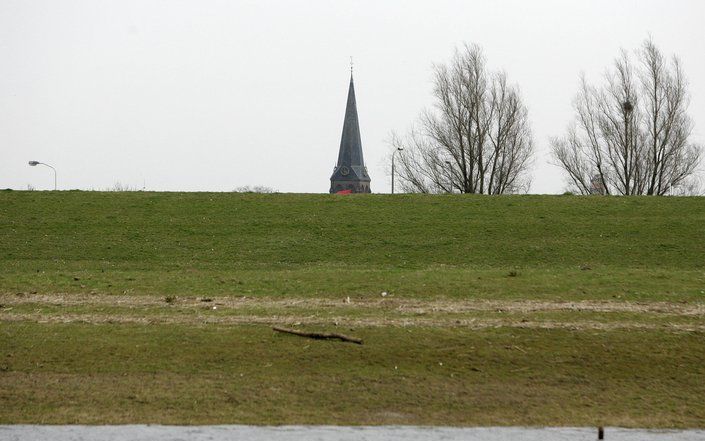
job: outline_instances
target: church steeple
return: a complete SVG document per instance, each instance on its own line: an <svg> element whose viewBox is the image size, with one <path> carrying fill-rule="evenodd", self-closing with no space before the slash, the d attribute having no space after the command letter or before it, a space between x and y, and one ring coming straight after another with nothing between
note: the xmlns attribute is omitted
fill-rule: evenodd
<svg viewBox="0 0 705 441"><path fill-rule="evenodd" d="M342 133L337 164L331 177L330 193L346 190L350 190L354 193L370 193L370 178L364 163L357 110L352 70L352 65L345 116Z"/></svg>

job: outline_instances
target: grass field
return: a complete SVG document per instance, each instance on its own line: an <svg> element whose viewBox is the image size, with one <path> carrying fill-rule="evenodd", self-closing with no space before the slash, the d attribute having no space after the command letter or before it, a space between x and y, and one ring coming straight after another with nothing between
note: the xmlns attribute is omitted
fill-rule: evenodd
<svg viewBox="0 0 705 441"><path fill-rule="evenodd" d="M705 198L641 198L548 196L294 195L290 194L34 192L0 191L0 423L158 423L538 425L615 425L633 427L705 427ZM364 345L306 339L272 332L272 325L341 332L364 338Z"/></svg>

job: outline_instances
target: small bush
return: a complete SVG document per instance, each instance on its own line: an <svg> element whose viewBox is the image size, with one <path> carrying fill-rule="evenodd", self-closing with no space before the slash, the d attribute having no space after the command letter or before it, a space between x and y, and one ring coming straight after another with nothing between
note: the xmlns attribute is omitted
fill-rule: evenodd
<svg viewBox="0 0 705 441"><path fill-rule="evenodd" d="M242 186L237 188L233 190L233 192L240 193L256 193L269 194L279 192L275 189L267 186L255 185L257 186Z"/></svg>

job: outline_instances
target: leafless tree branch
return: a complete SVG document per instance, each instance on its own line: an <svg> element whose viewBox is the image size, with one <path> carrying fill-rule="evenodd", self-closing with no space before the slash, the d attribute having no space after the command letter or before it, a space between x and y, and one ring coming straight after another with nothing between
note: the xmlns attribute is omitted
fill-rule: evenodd
<svg viewBox="0 0 705 441"><path fill-rule="evenodd" d="M566 136L551 139L553 157L564 170L573 189L582 194L658 195L677 194L698 188L691 179L696 171L702 155L703 147L688 141L694 124L687 114L689 102L687 85L679 59L673 57L670 63L649 38L636 53L637 64L633 63L628 53L623 51L605 75L605 83L600 87L589 86L584 78L574 104L576 115L575 123L569 127Z"/></svg>
<svg viewBox="0 0 705 441"><path fill-rule="evenodd" d="M422 112L417 125L403 137L393 133L389 144L396 149L400 147L405 150L398 158L398 176L402 188L407 192L438 193L447 192L497 194L527 191L530 183L528 173L533 147L533 138L528 119L528 113L517 88L509 85L505 72L491 73L487 71L485 59L478 45L467 45L457 51L449 64L434 65L434 108Z"/></svg>

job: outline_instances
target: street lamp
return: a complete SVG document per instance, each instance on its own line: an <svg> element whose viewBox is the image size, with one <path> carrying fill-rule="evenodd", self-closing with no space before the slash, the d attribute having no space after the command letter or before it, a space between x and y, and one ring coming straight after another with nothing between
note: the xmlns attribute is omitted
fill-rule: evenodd
<svg viewBox="0 0 705 441"><path fill-rule="evenodd" d="M632 113L634 109L634 105L628 100L627 100L622 103L622 108L624 115L624 146L626 161L629 162L629 156L632 152L630 151L631 145L630 133L629 128L631 120ZM629 180L627 180L626 184L625 193L630 195Z"/></svg>
<svg viewBox="0 0 705 441"><path fill-rule="evenodd" d="M48 164L37 161L30 161L27 163L31 166L44 165L52 169L54 173L54 190L57 190L57 176L56 169L50 165Z"/></svg>
<svg viewBox="0 0 705 441"><path fill-rule="evenodd" d="M445 161L446 165L448 166L449 172L449 180L450 184L449 193L453 193L453 186L452 165L450 161Z"/></svg>
<svg viewBox="0 0 705 441"><path fill-rule="evenodd" d="M402 147L398 147L393 153L392 158L392 166L391 173L392 177L391 182L391 194L394 194L394 190L395 170L395 154L398 152L404 151Z"/></svg>

